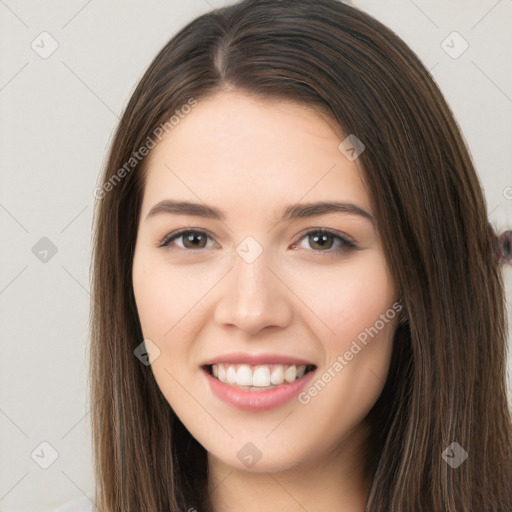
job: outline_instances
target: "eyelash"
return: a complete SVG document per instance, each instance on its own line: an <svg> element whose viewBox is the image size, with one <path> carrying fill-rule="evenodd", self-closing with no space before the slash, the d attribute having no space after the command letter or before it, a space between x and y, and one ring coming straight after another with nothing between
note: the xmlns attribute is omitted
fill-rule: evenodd
<svg viewBox="0 0 512 512"><path fill-rule="evenodd" d="M342 243L336 248L331 248L324 250L311 249L314 253L324 253L328 256L333 256L339 254L345 250L350 249L358 249L357 245L347 237L342 235L338 232L324 228L318 228L316 229L312 229L303 234L299 241L293 244L294 248L305 238L312 234L323 235L329 235L340 241ZM206 235L213 240L213 236L208 232L203 230L186 228L170 234L166 235L159 245L159 247L171 248L170 244L175 240L189 233ZM191 249L178 247L178 250L189 252L201 252L207 248Z"/></svg>

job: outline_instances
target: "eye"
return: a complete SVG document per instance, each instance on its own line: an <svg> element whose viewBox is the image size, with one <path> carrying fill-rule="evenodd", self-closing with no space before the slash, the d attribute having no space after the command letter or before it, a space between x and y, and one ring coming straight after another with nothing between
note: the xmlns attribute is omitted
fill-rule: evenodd
<svg viewBox="0 0 512 512"><path fill-rule="evenodd" d="M178 247L184 250L193 250L206 248L205 243L210 236L207 232L199 230L194 230L186 229L188 230L183 230L167 235L160 244L159 247L168 247L176 240L183 240L183 246L178 245Z"/></svg>
<svg viewBox="0 0 512 512"><path fill-rule="evenodd" d="M342 252L348 249L357 249L356 245L353 241L337 232L322 228L311 230L304 234L300 240L308 240L310 246L315 252L319 253L323 252L329 254ZM179 249L191 251L203 249L207 247L207 241L214 238L208 232L201 230L184 229L168 235L160 242L159 247L171 247L177 239L182 241L182 245L177 244ZM301 248L306 248L296 243L292 244L292 249ZM334 245L337 240L337 246Z"/></svg>
<svg viewBox="0 0 512 512"><path fill-rule="evenodd" d="M321 252L330 254L333 253L339 253L349 249L357 249L356 245L353 241L337 232L322 228L307 231L307 233L299 240L303 240L307 241L309 246L316 252ZM303 244L294 243L292 248L305 248Z"/></svg>

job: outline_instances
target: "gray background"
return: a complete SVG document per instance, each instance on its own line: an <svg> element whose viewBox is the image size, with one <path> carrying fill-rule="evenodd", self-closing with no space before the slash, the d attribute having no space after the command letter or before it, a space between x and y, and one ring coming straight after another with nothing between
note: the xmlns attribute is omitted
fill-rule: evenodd
<svg viewBox="0 0 512 512"><path fill-rule="evenodd" d="M209 9L230 3L220 0L55 1L0 0L0 167L1 171L0 206L1 243L0 296L2 345L0 411L0 511L47 511L66 501L93 492L86 369L91 227L95 188L116 123L138 80L157 52L183 24ZM512 0L451 1L401 0L356 0L351 3L367 11L395 31L413 48L434 76L452 108L470 148L488 199L490 221L500 230L511 227L512 209L512 29ZM508 265L505 271L509 302L512 288L512 269ZM470 47L459 55L466 42ZM49 56L53 43L58 48ZM59 456L52 462L53 449Z"/></svg>

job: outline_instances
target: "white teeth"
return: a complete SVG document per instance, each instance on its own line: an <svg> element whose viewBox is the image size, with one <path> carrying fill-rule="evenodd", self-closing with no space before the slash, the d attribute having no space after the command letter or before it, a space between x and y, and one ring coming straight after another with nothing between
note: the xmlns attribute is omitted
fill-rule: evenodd
<svg viewBox="0 0 512 512"><path fill-rule="evenodd" d="M218 369L216 370L218 374L216 376L219 380L223 382L227 382L226 377L226 371L224 365L213 365L212 368L212 372L215 377L215 372L214 368Z"/></svg>
<svg viewBox="0 0 512 512"><path fill-rule="evenodd" d="M285 370L284 375L284 379L288 382L293 382L296 378L297 373L296 372L296 367L295 365L291 365Z"/></svg>
<svg viewBox="0 0 512 512"><path fill-rule="evenodd" d="M234 367L235 366L229 366L226 373L227 382L230 384L235 384L236 382L236 371Z"/></svg>
<svg viewBox="0 0 512 512"><path fill-rule="evenodd" d="M306 365L265 365L251 366L247 364L236 365L234 364L214 364L212 367L212 375L224 383L251 390L256 389L271 389L276 386L293 382L304 375L306 370Z"/></svg>
<svg viewBox="0 0 512 512"><path fill-rule="evenodd" d="M270 369L265 366L259 366L254 370L252 378L253 380L252 385L256 387L266 387L270 385Z"/></svg>
<svg viewBox="0 0 512 512"><path fill-rule="evenodd" d="M251 369L248 365L241 365L236 373L236 384L240 386L249 386L253 385L253 375Z"/></svg>
<svg viewBox="0 0 512 512"><path fill-rule="evenodd" d="M284 369L282 365L277 365L272 372L270 378L271 383L274 385L278 385L283 383L284 381Z"/></svg>

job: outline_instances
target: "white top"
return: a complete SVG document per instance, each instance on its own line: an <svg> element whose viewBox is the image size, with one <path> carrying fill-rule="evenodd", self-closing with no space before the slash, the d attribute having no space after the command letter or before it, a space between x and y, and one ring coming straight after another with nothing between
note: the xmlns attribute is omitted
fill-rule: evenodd
<svg viewBox="0 0 512 512"><path fill-rule="evenodd" d="M86 496L82 496L84 497L68 502L65 504L54 510L54 512L93 512L93 502L91 498Z"/></svg>

